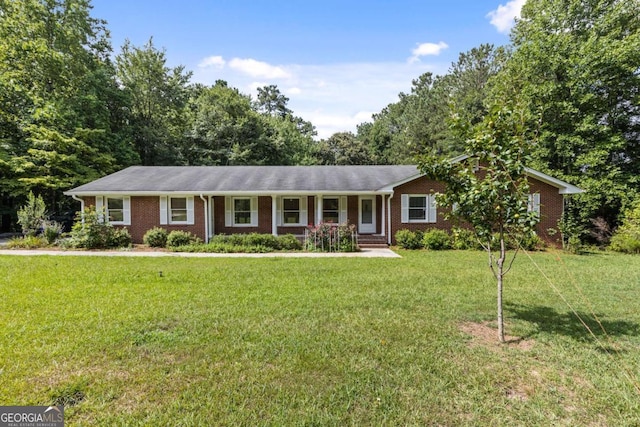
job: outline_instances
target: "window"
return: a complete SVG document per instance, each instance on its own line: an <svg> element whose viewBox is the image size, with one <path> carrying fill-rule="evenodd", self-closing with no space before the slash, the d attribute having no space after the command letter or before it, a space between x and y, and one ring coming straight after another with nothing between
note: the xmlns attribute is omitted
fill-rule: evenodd
<svg viewBox="0 0 640 427"><path fill-rule="evenodd" d="M258 197L225 197L225 227L254 227L258 226Z"/></svg>
<svg viewBox="0 0 640 427"><path fill-rule="evenodd" d="M160 225L172 224L189 225L194 224L194 196L160 196Z"/></svg>
<svg viewBox="0 0 640 427"><path fill-rule="evenodd" d="M233 200L234 217L234 225L247 225L251 224L251 198L237 198Z"/></svg>
<svg viewBox="0 0 640 427"><path fill-rule="evenodd" d="M96 196L96 210L99 212L104 212L107 221L115 225L131 225L130 206L130 196Z"/></svg>
<svg viewBox="0 0 640 427"><path fill-rule="evenodd" d="M535 193L533 194L529 194L528 199L528 211L531 212L535 212L539 217L540 213L540 193Z"/></svg>
<svg viewBox="0 0 640 427"><path fill-rule="evenodd" d="M187 197L171 197L169 200L170 208L170 223L187 223Z"/></svg>
<svg viewBox="0 0 640 427"><path fill-rule="evenodd" d="M283 224L287 225L296 224L300 224L300 198L284 198L282 204L283 202Z"/></svg>
<svg viewBox="0 0 640 427"><path fill-rule="evenodd" d="M106 200L106 211L107 217L109 222L114 223L120 223L124 222L124 198L117 198L107 197Z"/></svg>
<svg viewBox="0 0 640 427"><path fill-rule="evenodd" d="M404 223L414 222L419 223L435 223L437 220L437 215L435 199L435 195L415 195L401 194L401 222Z"/></svg>
<svg viewBox="0 0 640 427"><path fill-rule="evenodd" d="M323 210L323 214L322 216L323 222L336 223L336 224L340 222L340 207L339 198L323 198L323 204L322 206Z"/></svg>

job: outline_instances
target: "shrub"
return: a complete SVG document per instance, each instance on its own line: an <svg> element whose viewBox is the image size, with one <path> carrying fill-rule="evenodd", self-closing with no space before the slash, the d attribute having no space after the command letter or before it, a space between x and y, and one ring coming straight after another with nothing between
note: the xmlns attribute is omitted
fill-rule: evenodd
<svg viewBox="0 0 640 427"><path fill-rule="evenodd" d="M422 232L418 231L413 231L406 229L401 229L396 232L395 236L396 242L401 248L406 249L422 249Z"/></svg>
<svg viewBox="0 0 640 427"><path fill-rule="evenodd" d="M29 192L26 205L22 206L17 213L18 218L17 222L21 225L23 234L26 236L36 236L40 231L45 220L45 215L46 207L41 195L34 196L33 192Z"/></svg>
<svg viewBox="0 0 640 427"><path fill-rule="evenodd" d="M530 251L543 250L545 246L544 242L535 232L531 232L531 233L523 237L520 243L521 248L525 250Z"/></svg>
<svg viewBox="0 0 640 427"><path fill-rule="evenodd" d="M290 234L285 235L277 236L278 245L281 250L293 251L302 250L302 243L294 235Z"/></svg>
<svg viewBox="0 0 640 427"><path fill-rule="evenodd" d="M43 230L43 236L48 244L54 244L56 241L62 234L64 226L56 221L44 221L42 226Z"/></svg>
<svg viewBox="0 0 640 427"><path fill-rule="evenodd" d="M356 238L356 228L354 224L345 223L338 225L330 223L321 223L317 225L309 227L306 232L305 239L305 249L313 251L336 252L356 252L358 249Z"/></svg>
<svg viewBox="0 0 640 427"><path fill-rule="evenodd" d="M193 244L200 243L200 239L191 233L186 231L178 230L174 230L169 233L167 237L167 246L172 248L189 245Z"/></svg>
<svg viewBox="0 0 640 427"><path fill-rule="evenodd" d="M437 229L432 229L424 233L422 240L422 245L425 249L434 250L445 250L451 248L451 238L447 232L443 230Z"/></svg>
<svg viewBox="0 0 640 427"><path fill-rule="evenodd" d="M234 244L215 242L217 243L209 243L205 244L197 243L171 248L176 252L205 253L265 253L274 252L273 248L268 247L261 245L232 245Z"/></svg>
<svg viewBox="0 0 640 427"><path fill-rule="evenodd" d="M163 248L167 246L168 231L163 228L158 227L154 227L146 232L143 237L143 242L147 245L151 247L156 247Z"/></svg>
<svg viewBox="0 0 640 427"><path fill-rule="evenodd" d="M472 230L457 227L452 229L452 245L453 249L461 250L482 249L475 234Z"/></svg>
<svg viewBox="0 0 640 427"><path fill-rule="evenodd" d="M633 207L625 211L622 224L615 232L611 238L610 248L614 251L628 253L640 253L640 201L635 203Z"/></svg>
<svg viewBox="0 0 640 427"><path fill-rule="evenodd" d="M131 238L127 229L119 229L114 227L109 223L102 220L104 217L104 212L100 213L96 212L95 207L91 206L90 208L86 208L82 214L78 214L70 234L70 239L65 242L65 246L77 248L100 249L127 247L131 245Z"/></svg>
<svg viewBox="0 0 640 427"><path fill-rule="evenodd" d="M245 236L245 246L262 246L274 249L279 249L279 245L277 237L271 234L265 234L251 233Z"/></svg>
<svg viewBox="0 0 640 427"><path fill-rule="evenodd" d="M48 245L46 240L42 237L38 236L32 236L28 235L23 237L14 238L8 241L6 247L10 249L36 249L44 247Z"/></svg>

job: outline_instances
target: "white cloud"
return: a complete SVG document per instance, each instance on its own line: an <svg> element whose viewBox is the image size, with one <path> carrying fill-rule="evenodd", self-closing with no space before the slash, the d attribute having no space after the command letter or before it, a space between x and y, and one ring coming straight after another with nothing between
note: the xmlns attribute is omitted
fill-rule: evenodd
<svg viewBox="0 0 640 427"><path fill-rule="evenodd" d="M424 43L420 44L414 49L412 51L413 56L408 59L410 63L418 62L422 56L435 56L439 55L441 51L449 47L446 43L442 41L438 43Z"/></svg>
<svg viewBox="0 0 640 427"><path fill-rule="evenodd" d="M237 58L233 58L229 63L229 67L255 78L278 79L285 79L291 77L291 74L282 67L268 64L268 63L249 58L245 59Z"/></svg>
<svg viewBox="0 0 640 427"><path fill-rule="evenodd" d="M355 133L357 124L372 120L371 115L375 112L379 112L390 103L397 102L399 93L410 91L413 79L428 71L438 74L446 72L450 63L428 63L424 60L413 63L399 62L325 64L313 65L287 64L275 67L260 61L242 63L231 59L223 69L198 67L194 72L193 81L207 85L214 84L216 80L226 80L230 86L238 88L241 92L256 97L256 88L271 84L277 84L281 92L290 99L288 106L295 114L309 121L317 128L318 138L327 138L337 132L350 131ZM263 66L251 68L256 75L256 69L262 70L259 76L248 75L244 66L257 63Z"/></svg>
<svg viewBox="0 0 640 427"><path fill-rule="evenodd" d="M211 57L204 58L198 65L199 68L206 68L210 67L217 68L222 68L225 66L226 62L222 57L223 56L209 56Z"/></svg>
<svg viewBox="0 0 640 427"><path fill-rule="evenodd" d="M503 5L499 5L497 9L488 13L485 17L490 18L490 23L495 26L499 33L508 34L514 24L514 19L520 17L521 10L526 1L527 0L512 0Z"/></svg>

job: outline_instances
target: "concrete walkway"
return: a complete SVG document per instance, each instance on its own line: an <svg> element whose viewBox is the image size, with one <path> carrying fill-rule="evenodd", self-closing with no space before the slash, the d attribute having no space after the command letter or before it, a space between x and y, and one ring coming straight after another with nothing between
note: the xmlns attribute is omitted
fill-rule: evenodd
<svg viewBox="0 0 640 427"><path fill-rule="evenodd" d="M22 250L18 249L12 250L4 249L0 249L0 255L29 256L41 256L45 255L56 256L106 256L115 257L119 256L130 257L177 257L200 258L272 258L276 257L291 258L329 258L342 257L365 258L401 258L401 256L389 249L383 248L364 248L360 252L340 253L302 252L283 252L261 253L252 253L248 254L242 253L195 253L140 251L129 251L125 250L115 251L78 251L71 250L67 251L61 250Z"/></svg>

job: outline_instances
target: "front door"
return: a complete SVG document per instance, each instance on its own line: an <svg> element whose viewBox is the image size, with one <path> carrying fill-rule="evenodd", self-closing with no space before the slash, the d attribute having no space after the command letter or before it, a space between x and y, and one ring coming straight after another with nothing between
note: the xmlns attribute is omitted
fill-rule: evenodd
<svg viewBox="0 0 640 427"><path fill-rule="evenodd" d="M358 229L359 233L364 234L372 234L376 233L376 217L375 200L375 196L360 196L359 201L359 218Z"/></svg>

